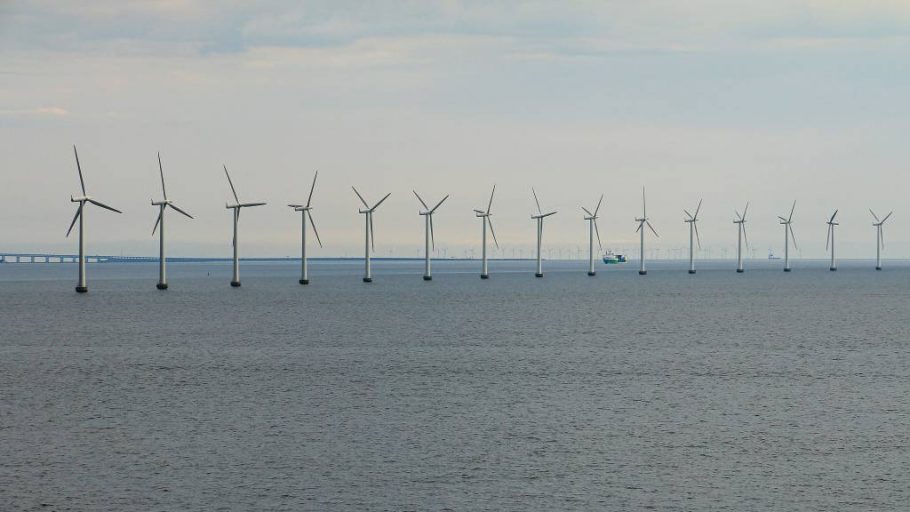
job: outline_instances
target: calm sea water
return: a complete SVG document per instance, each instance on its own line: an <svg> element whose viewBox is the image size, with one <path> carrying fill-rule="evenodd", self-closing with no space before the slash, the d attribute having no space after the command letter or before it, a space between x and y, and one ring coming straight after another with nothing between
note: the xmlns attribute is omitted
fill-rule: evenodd
<svg viewBox="0 0 910 512"><path fill-rule="evenodd" d="M873 272L870 262L844 262L835 274L822 262L799 262L792 274L779 272L779 262L752 262L746 274L734 274L732 262L712 262L690 277L679 263L656 263L640 278L634 262L588 277L580 262L547 262L545 279L533 279L533 262L492 262L490 281L478 280L478 263L439 262L434 282L422 282L419 263L378 262L373 285L360 283L358 263L314 263L310 287L299 286L295 264L244 264L242 289L229 288L229 265L173 264L168 292L155 291L156 267L143 264L90 264L90 294L74 294L74 265L0 265L0 510L471 510L908 510L910 486L910 263L889 262L883 272Z"/></svg>

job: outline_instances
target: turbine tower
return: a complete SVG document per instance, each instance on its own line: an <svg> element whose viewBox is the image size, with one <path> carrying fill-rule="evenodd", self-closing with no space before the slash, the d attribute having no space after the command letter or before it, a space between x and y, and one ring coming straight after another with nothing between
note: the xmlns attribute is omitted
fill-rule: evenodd
<svg viewBox="0 0 910 512"><path fill-rule="evenodd" d="M746 217L749 206L748 201L742 214L735 210L736 218L733 222L738 225L738 235L737 258L737 273L744 273L742 246L744 238L747 249L749 246L748 238L745 229Z"/></svg>
<svg viewBox="0 0 910 512"><path fill-rule="evenodd" d="M643 216L634 220L639 223L639 225L636 231L640 233L640 266L639 275L646 275L647 273L645 262L645 254L644 247L645 233L644 226L646 225L653 232L655 236L659 238L659 236L656 231L650 223L646 213L646 207L645 190L643 186L642 192L643 206Z"/></svg>
<svg viewBox="0 0 910 512"><path fill-rule="evenodd" d="M159 169L161 181L163 200L157 202L151 199L151 205L159 207L159 214L152 232L154 236L156 229L159 231L159 246L160 250L159 263L159 280L156 286L158 290L166 290L168 287L166 276L165 232L165 210L169 207L191 219L194 218L189 214L175 205L172 201L167 198L160 153L158 153Z"/></svg>
<svg viewBox="0 0 910 512"><path fill-rule="evenodd" d="M696 272L694 264L694 242L697 241L699 249L701 248L700 241L700 237L697 228L698 215L702 204L702 199L700 199L694 214L690 214L686 209L684 211L688 218L683 221L689 224L689 267L688 274L695 274Z"/></svg>
<svg viewBox="0 0 910 512"><path fill-rule="evenodd" d="M433 215L438 208L446 201L449 196L447 195L432 208L429 207L416 192L412 190L414 194L424 209L418 213L425 217L425 272L422 280L428 281L432 280L431 267L431 247L435 251L435 239L433 227Z"/></svg>
<svg viewBox="0 0 910 512"><path fill-rule="evenodd" d="M543 222L546 217L556 214L558 211L553 211L545 213L542 212L536 192L532 186L532 191L538 211L538 215L532 215L530 218L536 220L537 226L537 243L536 268L535 277L539 278L543 278L542 267L542 260L541 256L542 240Z"/></svg>
<svg viewBox="0 0 910 512"><path fill-rule="evenodd" d="M230 204L226 204L226 209L233 209L233 274L231 284L232 287L240 287L241 285L239 274L238 239L238 225L240 210L245 207L252 207L265 205L265 202L244 203L240 202L230 176L224 164L224 171L232 191L236 203Z"/></svg>
<svg viewBox="0 0 910 512"><path fill-rule="evenodd" d="M796 201L793 202L789 216L786 218L779 216L780 224L784 226L785 235L784 272L790 272L791 270L789 259L789 243L791 238L795 249L798 246L792 228L792 219L795 209Z"/></svg>
<svg viewBox="0 0 910 512"><path fill-rule="evenodd" d="M593 242L595 234L596 234L601 252L603 249L596 220L599 218L598 213L602 203L603 196L602 194L593 212L594 213L583 207L582 208L586 215L583 219L589 222L589 256L588 275L593 276L597 275L594 269L594 249Z"/></svg>
<svg viewBox="0 0 910 512"><path fill-rule="evenodd" d="M372 216L377 207L391 195L388 193L371 208L358 191L352 185L352 189L363 204L366 209L360 209L359 213L365 215L365 255L364 259L365 265L365 273L363 278L363 282L368 283L372 283L371 262L371 250L375 250L373 231L373 223Z"/></svg>
<svg viewBox="0 0 910 512"><path fill-rule="evenodd" d="M90 203L96 206L118 213L122 213L121 211L104 204L94 199L87 194L82 173L77 151L74 144L74 153L77 165L82 193L82 195L78 197L71 196L71 202L80 203L66 235L68 237L78 219L79 223L79 274L76 292L85 294L88 290L86 281L85 234L85 224L84 219L86 203Z"/></svg>
<svg viewBox="0 0 910 512"><path fill-rule="evenodd" d="M307 247L307 219L312 227L318 243L321 248L322 246L321 240L313 220L311 202L318 174L317 170L314 176L306 205L290 204L288 206L301 213L302 217L301 234L301 277L299 281L300 285L305 285L309 284L308 272Z"/></svg>
<svg viewBox="0 0 910 512"><path fill-rule="evenodd" d="M826 242L826 250L830 249L830 264L829 271L837 271L835 252L835 243L834 236L835 226L840 224L834 221L834 220L839 210L835 210L831 217L825 222L828 226L828 230Z"/></svg>
<svg viewBox="0 0 910 512"><path fill-rule="evenodd" d="M882 270L881 257L881 251L884 247L883 234L883 225L893 213L892 211L882 219L880 220L874 212L870 209L870 212L877 222L872 225L876 227L877 233L876 265L876 270L878 271Z"/></svg>
<svg viewBox="0 0 910 512"><path fill-rule="evenodd" d="M486 211L477 209L474 210L475 216L481 218L483 227L482 230L482 266L481 279L488 279L489 277L488 271L487 250L487 227L489 224L489 229L497 248L499 247L490 217L492 215L491 208L496 187L494 185L492 189L490 199Z"/></svg>

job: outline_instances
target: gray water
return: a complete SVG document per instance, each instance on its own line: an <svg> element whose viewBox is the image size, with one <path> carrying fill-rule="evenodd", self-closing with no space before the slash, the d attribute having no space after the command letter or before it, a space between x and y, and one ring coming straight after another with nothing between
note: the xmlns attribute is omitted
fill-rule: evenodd
<svg viewBox="0 0 910 512"><path fill-rule="evenodd" d="M779 262L751 262L746 274L734 274L731 262L712 262L690 277L679 263L658 263L642 278L633 263L606 268L590 279L579 262L547 262L544 279L534 279L532 262L493 262L489 282L477 279L478 262L439 262L433 282L422 282L418 262L378 262L373 285L360 283L360 264L316 262L310 287L299 286L295 264L244 264L242 289L229 288L229 265L172 264L169 292L156 291L154 264L90 264L89 295L76 295L74 264L0 265L0 510L320 510L896 510L906 510L910 499L910 264L894 262L876 273L869 262L846 262L834 273L822 262L800 262L792 274L779 272Z"/></svg>

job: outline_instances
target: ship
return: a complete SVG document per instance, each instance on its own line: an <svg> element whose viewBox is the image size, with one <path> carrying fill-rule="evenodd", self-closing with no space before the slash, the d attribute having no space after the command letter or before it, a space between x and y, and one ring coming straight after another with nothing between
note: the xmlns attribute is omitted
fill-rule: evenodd
<svg viewBox="0 0 910 512"><path fill-rule="evenodd" d="M613 264L624 263L627 261L625 256L621 254L617 254L611 250L607 250L603 257L603 262L606 264Z"/></svg>
<svg viewBox="0 0 910 512"><path fill-rule="evenodd" d="M779 257L774 255L773 250L769 249L768 256L768 260L776 260L780 259Z"/></svg>

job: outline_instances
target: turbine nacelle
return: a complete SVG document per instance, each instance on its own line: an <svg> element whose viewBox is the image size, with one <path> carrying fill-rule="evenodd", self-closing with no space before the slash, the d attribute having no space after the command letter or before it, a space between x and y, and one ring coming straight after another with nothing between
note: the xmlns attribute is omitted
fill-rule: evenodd
<svg viewBox="0 0 910 512"><path fill-rule="evenodd" d="M72 196L71 194L71 202L84 202L91 201L92 197L87 195L79 196Z"/></svg>
<svg viewBox="0 0 910 512"><path fill-rule="evenodd" d="M552 212L537 214L539 215L531 215L530 219L538 219L547 217L553 215L557 213L557 211L552 211Z"/></svg>
<svg viewBox="0 0 910 512"><path fill-rule="evenodd" d="M262 202L255 202L253 203L240 203L230 204L226 203L226 209L237 209L245 207L252 207L265 205L268 203Z"/></svg>

